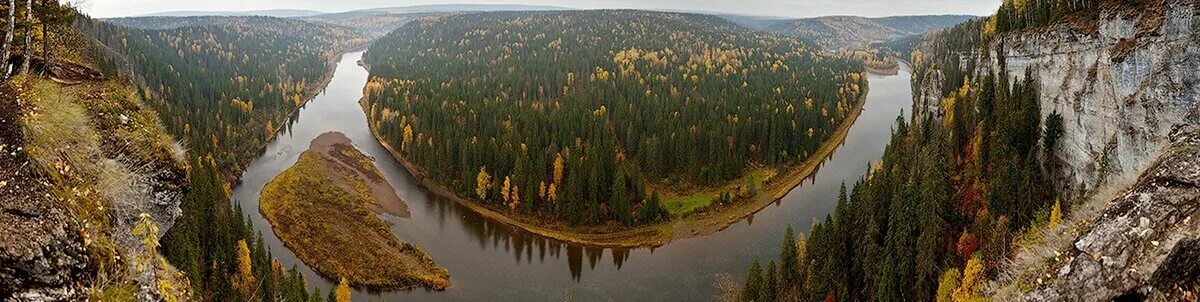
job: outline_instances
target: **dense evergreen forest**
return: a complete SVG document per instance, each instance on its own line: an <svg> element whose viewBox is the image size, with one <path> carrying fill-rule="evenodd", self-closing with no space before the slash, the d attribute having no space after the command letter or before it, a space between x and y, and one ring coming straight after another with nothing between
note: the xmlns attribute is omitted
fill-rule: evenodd
<svg viewBox="0 0 1200 302"><path fill-rule="evenodd" d="M740 300L769 301L782 300L899 301L966 301L981 297L986 281L997 273L998 266L1009 258L1013 242L1023 242L1038 229L1056 225L1072 204L1049 179L1055 169L1050 160L1062 131L1062 118L1056 113L1040 112L1037 92L1028 75L1008 75L1004 69L977 71L977 58L965 56L986 54L999 33L1077 18L1089 18L1090 6L1067 1L1006 1L996 16L970 21L926 37L913 52L914 88L932 85L943 87L938 111L916 107L912 122L900 120L879 166L872 169L847 192L844 187L834 212L813 227L806 241L789 232L782 245L780 259L770 261L766 273L756 260L739 296ZM940 71L945 79L924 75ZM937 79L943 83L925 83Z"/></svg>
<svg viewBox="0 0 1200 302"><path fill-rule="evenodd" d="M867 87L860 63L827 55L794 38L751 31L714 16L636 11L574 11L566 12L516 12L469 14L414 21L383 37L371 47L365 58L371 70L365 106L375 129L408 160L423 168L433 179L457 193L482 203L540 217L563 220L572 225L629 225L659 222L669 214L660 207L656 188L700 188L724 185L753 171L795 164L814 152L860 101ZM734 199L726 192L721 201Z"/></svg>
<svg viewBox="0 0 1200 302"><path fill-rule="evenodd" d="M162 240L162 252L171 263L187 275L195 299L206 301L322 301L321 293L307 293L303 279L295 269L284 268L272 259L259 234L255 234L242 210L229 202L229 183L288 119L290 115L324 84L324 78L332 73L332 60L342 51L366 41L351 30L330 25L293 20L263 17L220 18L220 22L203 22L204 18L182 18L180 22L193 19L206 25L172 27L157 30L126 27L88 19L76 23L76 27L103 44L98 55L109 59L100 69L111 76L128 78L139 85L139 92L158 112L168 131L186 140L189 156L191 185L181 204L182 215ZM336 293L348 297L349 290L344 283ZM334 301L334 292L330 292L329 301Z"/></svg>
<svg viewBox="0 0 1200 302"><path fill-rule="evenodd" d="M211 25L152 30L115 26L102 21L83 22L79 27L116 53L109 70L119 64L129 64L143 86L142 94L149 95L168 130L188 140L190 153L213 156L223 177L232 178L253 158L265 143L296 109L303 105L309 96L322 86L332 67L331 58L347 48L365 43L365 39L352 30L331 25L294 20L265 17L244 17L240 18L222 18Z"/></svg>

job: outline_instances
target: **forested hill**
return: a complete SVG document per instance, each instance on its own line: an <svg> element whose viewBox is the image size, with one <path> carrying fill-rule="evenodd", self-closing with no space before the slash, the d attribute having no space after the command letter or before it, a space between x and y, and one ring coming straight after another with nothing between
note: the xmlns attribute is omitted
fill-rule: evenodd
<svg viewBox="0 0 1200 302"><path fill-rule="evenodd" d="M322 29L311 24L301 23L307 18L281 18L261 16L206 16L161 16L127 17L99 19L101 22L139 29L148 30L164 30L188 27L220 26L229 27L263 26L270 28L285 29L290 26L295 26L296 34L307 33L319 33L323 31L335 32L343 29ZM335 23L333 27L339 27Z"/></svg>
<svg viewBox="0 0 1200 302"><path fill-rule="evenodd" d="M322 11L295 9L276 9L272 10L238 11L171 11L147 14L139 17L183 17L206 16L233 16L237 17L260 16L277 17L281 18L302 17L322 14Z"/></svg>
<svg viewBox="0 0 1200 302"><path fill-rule="evenodd" d="M332 13L299 18L308 21L321 22L353 28L360 30L365 34L372 37L377 37L382 36L410 21L421 18L448 13L391 13L383 11L350 11L352 12Z"/></svg>
<svg viewBox="0 0 1200 302"><path fill-rule="evenodd" d="M165 233L160 250L170 263L185 273L195 298L214 301L283 300L295 301L311 300L298 271L275 266L261 236L256 236L241 209L230 203L227 188L279 129L286 126L293 113L323 87L333 72L334 62L342 51L365 44L367 39L353 30L328 24L268 17L186 17L173 20L196 20L207 25L193 25L163 29L138 29L95 20L80 20L75 27L99 42L98 49L108 60L100 64L105 73L131 79L137 87L135 93L156 110L167 131L185 141L190 185L179 206L182 214ZM156 24L167 24L172 18L154 17L141 20L167 20Z"/></svg>
<svg viewBox="0 0 1200 302"><path fill-rule="evenodd" d="M655 184L669 184L676 188L718 187L752 172L788 165L804 159L824 141L858 102L866 86L859 63L826 56L799 39L750 30L715 16L623 10L479 13L421 20L406 25L375 42L365 57L372 70L366 98L370 118L388 143L401 149L407 159L426 169L432 178L461 195L543 217L563 218L571 224L650 223L665 217L656 205L647 190Z"/></svg>
<svg viewBox="0 0 1200 302"><path fill-rule="evenodd" d="M108 68L133 67L125 72L136 75L144 85L144 94L153 96L151 103L162 116L168 130L186 139L193 154L213 157L225 177L230 178L253 158L278 127L320 87L331 73L331 58L348 48L365 43L365 39L352 30L327 24L268 17L189 17L176 20L192 20L205 25L160 29L137 29L93 20L79 25L92 37L98 40L115 54ZM169 18L123 19L124 24L135 23L154 28L151 24L169 23Z"/></svg>
<svg viewBox="0 0 1200 302"><path fill-rule="evenodd" d="M869 18L853 16L831 16L801 19L779 20L764 24L764 30L780 33L794 35L812 40L824 47L831 48L846 48L866 46L870 42L891 40L908 36L921 34L938 29L947 28L977 17L965 15L929 15L927 16L899 16L876 18Z"/></svg>

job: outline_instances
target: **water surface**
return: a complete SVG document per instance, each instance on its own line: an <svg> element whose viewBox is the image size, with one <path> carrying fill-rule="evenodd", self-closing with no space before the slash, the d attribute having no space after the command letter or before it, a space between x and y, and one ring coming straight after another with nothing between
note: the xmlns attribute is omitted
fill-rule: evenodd
<svg viewBox="0 0 1200 302"><path fill-rule="evenodd" d="M259 193L266 183L294 163L315 137L329 131L341 131L365 154L375 158L375 163L409 208L411 218L385 216L399 240L420 244L435 261L449 270L454 284L445 291L416 290L378 293L355 291L353 298L371 300L418 300L529 301L562 300L568 296L585 301L710 300L717 290L712 285L716 274L727 273L740 278L752 260L766 261L777 258L785 226L791 224L806 234L814 220L823 218L833 210L841 183L851 185L867 171L869 163L882 155L897 117L910 108L912 100L907 65L895 76L869 76L870 89L864 111L851 128L846 139L816 173L778 202L716 234L696 238L677 240L659 248L623 249L584 248L531 235L488 220L453 202L429 194L394 160L369 132L365 115L357 104L368 77L367 72L356 64L362 52L344 54L338 65L335 75L326 90L300 110L287 126L249 166L234 190L233 199L243 207L275 256L286 267L297 265L311 287L327 292L333 284L317 275L282 244L257 210Z"/></svg>

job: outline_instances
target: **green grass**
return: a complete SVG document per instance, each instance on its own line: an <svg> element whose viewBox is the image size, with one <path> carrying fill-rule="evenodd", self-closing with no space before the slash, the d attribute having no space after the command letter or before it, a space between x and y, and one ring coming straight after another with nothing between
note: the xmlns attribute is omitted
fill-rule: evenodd
<svg viewBox="0 0 1200 302"><path fill-rule="evenodd" d="M684 215L710 206L718 197L721 193L728 192L733 195L746 194L746 184L752 183L757 187L761 187L761 183L775 174L774 171L766 169L755 169L740 178L731 181L724 185L718 187L701 190L691 194L685 195L665 194L661 195L663 205L672 216Z"/></svg>

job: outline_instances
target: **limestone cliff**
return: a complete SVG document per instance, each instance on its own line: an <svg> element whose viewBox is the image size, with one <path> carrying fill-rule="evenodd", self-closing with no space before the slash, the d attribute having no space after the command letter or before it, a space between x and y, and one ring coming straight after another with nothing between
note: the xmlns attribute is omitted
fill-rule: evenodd
<svg viewBox="0 0 1200 302"><path fill-rule="evenodd" d="M1104 9L1099 20L1083 24L1065 24L1008 36L992 43L989 65L999 69L997 49L1002 49L1009 76L1024 76L1027 70L1035 79L1040 96L1042 115L1059 112L1064 119L1065 132L1055 157L1062 165L1064 187L1091 191L1106 186L1125 188L1151 164L1168 142L1168 134L1175 125L1200 122L1200 51L1200 4L1192 0L1169 0L1164 3Z"/></svg>
<svg viewBox="0 0 1200 302"><path fill-rule="evenodd" d="M1072 197L1088 197L1091 201L1078 205L1067 226L1044 230L1045 242L1017 248L1012 260L988 293L998 300L1053 301L1094 301L1129 298L1160 300L1194 299L1200 276L1200 229L1196 221L1200 212L1200 127L1200 0L1167 0L1120 4L1105 2L1098 17L1080 17L1056 25L1009 33L990 41L985 52L956 51L966 72L976 79L1002 68L1014 79L1030 75L1037 89L1042 119L1056 112L1063 117L1064 132L1053 154L1048 154L1060 191ZM931 69L915 81L914 114L938 114L944 76L941 70Z"/></svg>

